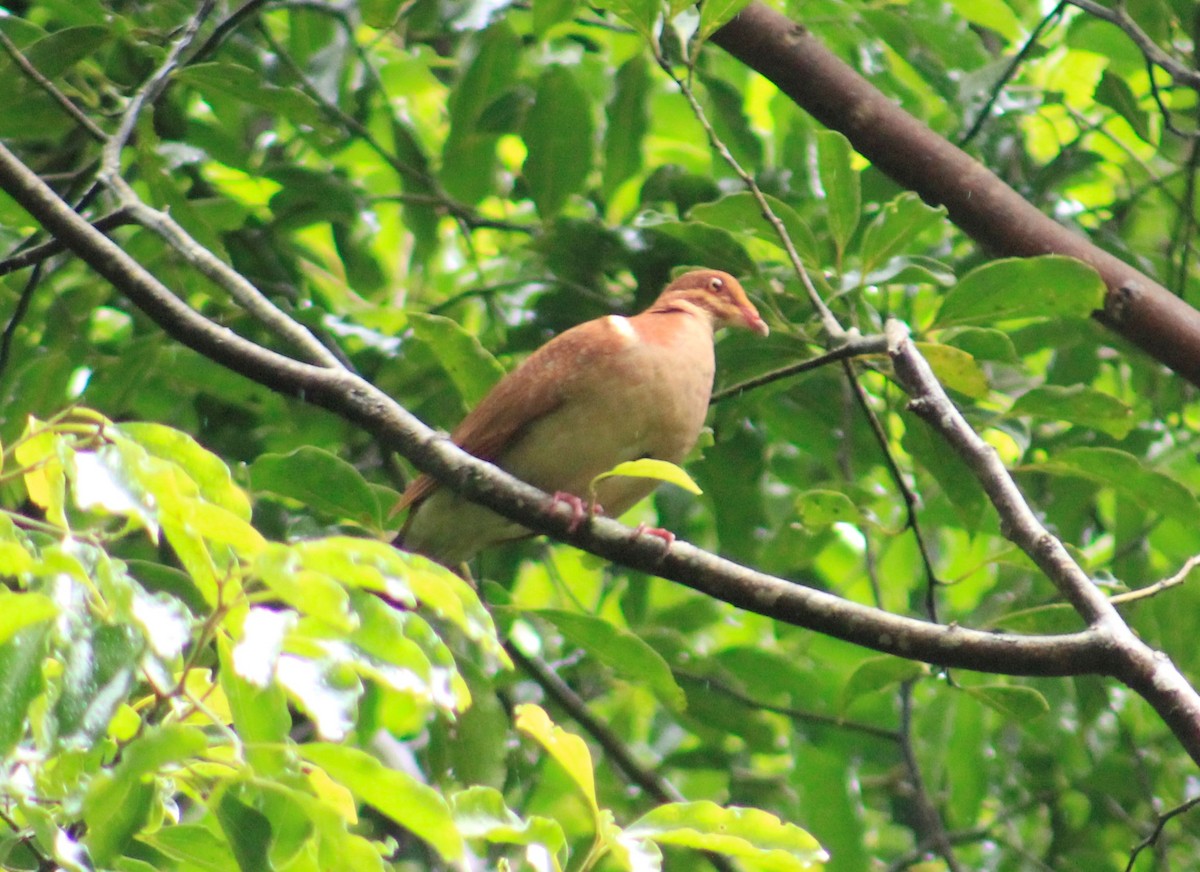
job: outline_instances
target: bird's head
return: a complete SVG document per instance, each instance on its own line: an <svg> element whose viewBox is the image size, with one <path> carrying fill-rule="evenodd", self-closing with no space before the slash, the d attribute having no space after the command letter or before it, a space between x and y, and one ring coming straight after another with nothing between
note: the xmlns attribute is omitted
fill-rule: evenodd
<svg viewBox="0 0 1200 872"><path fill-rule="evenodd" d="M702 311L711 317L714 329L721 327L743 327L764 336L768 335L769 328L747 296L739 281L728 273L717 270L697 270L688 272L668 284L650 311L670 311L693 307Z"/></svg>

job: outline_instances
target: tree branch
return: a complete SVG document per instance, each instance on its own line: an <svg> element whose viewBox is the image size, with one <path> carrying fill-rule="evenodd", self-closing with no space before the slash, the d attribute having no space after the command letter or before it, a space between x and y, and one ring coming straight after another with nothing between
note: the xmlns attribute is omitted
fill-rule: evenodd
<svg viewBox="0 0 1200 872"><path fill-rule="evenodd" d="M1076 257L1098 270L1109 290L1104 309L1094 317L1193 383L1200 384L1200 313L1152 279L1042 213L988 169L909 114L821 44L807 29L761 3L754 1L713 36L712 41L767 78L824 125L846 134L855 149L898 183L918 193L927 203L946 205L951 221L991 252L1003 256L1031 256L1054 253Z"/></svg>
<svg viewBox="0 0 1200 872"><path fill-rule="evenodd" d="M448 487L538 533L546 534L618 563L672 580L741 608L886 653L945 666L1014 675L1113 674L1119 667L1107 634L1094 629L1063 635L1038 637L984 632L953 626L944 627L865 606L736 564L678 540L668 547L658 538L642 536L611 519L597 517L573 530L572 510L545 494L465 452L429 428L372 385L350 372L302 363L252 343L195 312L111 240L90 226L0 143L0 186L52 233L177 340L201 354L269 388L319 405L362 427Z"/></svg>

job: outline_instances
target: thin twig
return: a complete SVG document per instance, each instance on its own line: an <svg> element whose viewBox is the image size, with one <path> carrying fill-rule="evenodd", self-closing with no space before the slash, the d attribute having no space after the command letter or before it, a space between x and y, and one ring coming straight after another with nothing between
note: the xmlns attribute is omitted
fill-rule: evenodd
<svg viewBox="0 0 1200 872"><path fill-rule="evenodd" d="M1163 591L1182 584L1193 569L1200 564L1200 555L1196 555L1186 561L1178 572L1168 578L1159 581L1146 587L1111 596L1108 601L1115 604L1124 604L1137 601L1154 596Z"/></svg>
<svg viewBox="0 0 1200 872"><path fill-rule="evenodd" d="M1042 34L1063 12L1068 0L1061 0L1052 10L1042 18L1010 62L991 90L988 99L979 112L970 128L957 142L959 147L964 148L977 136L990 116L991 112L1001 93L1025 59L1036 45Z"/></svg>
<svg viewBox="0 0 1200 872"><path fill-rule="evenodd" d="M1115 25L1123 31L1138 48L1147 60L1170 74L1175 82L1200 90L1200 73L1165 52L1137 23L1127 12L1124 3L1120 3L1113 7L1105 6L1095 0L1068 0L1068 2L1095 17Z"/></svg>
<svg viewBox="0 0 1200 872"><path fill-rule="evenodd" d="M711 400L714 404L730 397L755 388L836 362L859 356L885 353L887 348L886 338L880 334L865 337L855 336L848 336L843 344L817 356L766 373L721 389L713 393Z"/></svg>
<svg viewBox="0 0 1200 872"><path fill-rule="evenodd" d="M27 77L41 88L78 124L95 140L102 143L107 141L108 135L81 110L49 79L42 74L24 55L4 31L0 28L0 45Z"/></svg>
<svg viewBox="0 0 1200 872"><path fill-rule="evenodd" d="M930 795L924 781L912 742L912 698L913 682L909 681L903 684L900 690L901 717L900 722L900 747L916 813L916 826L920 840L929 844L942 858L950 872L961 872L962 868L957 859L940 813Z"/></svg>
<svg viewBox="0 0 1200 872"><path fill-rule="evenodd" d="M0 262L0 277L39 264L51 257L66 250L66 246L58 239L51 239L45 242L25 249ZM117 227L132 223L133 219L129 211L123 208L119 208L92 222L92 226L101 232L106 232Z"/></svg>
<svg viewBox="0 0 1200 872"><path fill-rule="evenodd" d="M753 196L764 217L777 234L821 321L827 335L835 342L844 338L845 331L817 291L793 242L783 222L773 210L752 174L743 167L716 132L703 107L697 98L689 82L679 77L663 54L658 42L653 40L652 47L656 61L677 86L687 101L693 113L706 132L710 145L739 177Z"/></svg>
<svg viewBox="0 0 1200 872"><path fill-rule="evenodd" d="M1160 814L1152 831L1132 849L1129 860L1125 868L1125 872L1132 872L1138 855L1145 849L1154 845L1161 836L1166 824L1174 818L1190 811L1200 804L1200 796L1196 796L1168 811Z"/></svg>

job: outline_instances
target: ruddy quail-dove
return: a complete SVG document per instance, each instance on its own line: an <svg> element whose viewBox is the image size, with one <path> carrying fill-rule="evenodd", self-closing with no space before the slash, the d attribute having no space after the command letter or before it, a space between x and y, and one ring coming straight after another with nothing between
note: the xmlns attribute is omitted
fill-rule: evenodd
<svg viewBox="0 0 1200 872"><path fill-rule="evenodd" d="M669 284L650 308L633 317L604 316L571 328L539 348L492 389L451 434L452 441L469 453L493 463L526 482L573 504L579 514L593 479L624 461L651 457L679 464L695 444L706 416L714 380L714 331L724 326L744 327L766 337L769 329L735 277L715 269L690 271ZM401 546L450 566L461 564L486 547L528 534L525 529L422 475L409 484L396 509L412 508L396 542ZM594 501L615 518L656 489L657 480L616 475L598 482Z"/></svg>

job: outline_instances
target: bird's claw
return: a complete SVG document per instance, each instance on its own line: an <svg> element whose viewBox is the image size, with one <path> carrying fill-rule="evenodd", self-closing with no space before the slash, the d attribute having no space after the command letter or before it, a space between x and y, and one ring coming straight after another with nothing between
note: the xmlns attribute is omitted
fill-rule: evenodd
<svg viewBox="0 0 1200 872"><path fill-rule="evenodd" d="M599 514L604 515L603 507L595 502L587 503L575 494L561 491L556 491L553 495L554 501L565 503L571 508L572 518L568 528L568 533L575 533L581 526L585 518Z"/></svg>
<svg viewBox="0 0 1200 872"><path fill-rule="evenodd" d="M634 536L635 539L643 535L647 535L662 539L668 547L673 544L676 538L672 532L663 528L653 527L649 527L643 523L635 527Z"/></svg>

